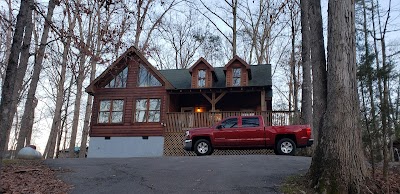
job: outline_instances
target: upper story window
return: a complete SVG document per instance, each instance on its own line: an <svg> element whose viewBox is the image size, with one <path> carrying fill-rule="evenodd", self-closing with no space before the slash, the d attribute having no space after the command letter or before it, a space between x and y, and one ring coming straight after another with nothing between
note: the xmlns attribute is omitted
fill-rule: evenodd
<svg viewBox="0 0 400 194"><path fill-rule="evenodd" d="M162 86L162 85L147 69L142 65L141 64L139 68L138 79L138 86L141 87L147 87L158 86Z"/></svg>
<svg viewBox="0 0 400 194"><path fill-rule="evenodd" d="M106 85L105 88L125 88L127 83L128 69L128 67L126 67Z"/></svg>
<svg viewBox="0 0 400 194"><path fill-rule="evenodd" d="M136 102L136 106L135 121L138 122L159 122L160 120L161 103L161 99L137 99Z"/></svg>
<svg viewBox="0 0 400 194"><path fill-rule="evenodd" d="M205 87L206 83L206 71L205 69L202 69L198 70L198 80L197 84L198 82L198 87Z"/></svg>
<svg viewBox="0 0 400 194"><path fill-rule="evenodd" d="M233 79L232 86L240 86L241 84L241 68L233 68Z"/></svg>
<svg viewBox="0 0 400 194"><path fill-rule="evenodd" d="M99 115L98 119L98 123L122 123L123 119L123 114L124 100L101 100L100 102Z"/></svg>

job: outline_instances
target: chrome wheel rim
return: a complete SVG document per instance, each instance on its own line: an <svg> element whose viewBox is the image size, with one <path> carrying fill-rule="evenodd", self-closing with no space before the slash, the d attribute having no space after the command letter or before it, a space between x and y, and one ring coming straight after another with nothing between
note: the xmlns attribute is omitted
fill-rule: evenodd
<svg viewBox="0 0 400 194"><path fill-rule="evenodd" d="M208 149L208 144L204 142L201 142L197 145L197 149L199 153L203 154L207 153L209 148Z"/></svg>
<svg viewBox="0 0 400 194"><path fill-rule="evenodd" d="M293 149L293 145L289 142L283 142L281 145L281 151L286 154L287 154L291 153Z"/></svg>

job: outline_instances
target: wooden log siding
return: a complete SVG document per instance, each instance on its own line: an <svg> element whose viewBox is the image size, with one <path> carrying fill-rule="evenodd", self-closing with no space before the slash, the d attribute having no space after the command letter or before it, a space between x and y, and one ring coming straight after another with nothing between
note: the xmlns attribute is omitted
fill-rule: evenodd
<svg viewBox="0 0 400 194"><path fill-rule="evenodd" d="M298 116L294 112L290 111L261 111L259 112L214 112L192 113L182 113L178 112L174 113L167 113L166 126L165 132L181 132L187 130L191 128L204 127L208 127L213 125L217 122L223 119L231 116L248 115L262 115L265 121L265 125L283 125L298 124Z"/></svg>

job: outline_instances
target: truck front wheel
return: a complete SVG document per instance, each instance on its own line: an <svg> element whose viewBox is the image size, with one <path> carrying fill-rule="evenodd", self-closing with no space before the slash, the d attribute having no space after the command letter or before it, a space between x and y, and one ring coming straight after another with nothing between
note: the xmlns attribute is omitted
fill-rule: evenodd
<svg viewBox="0 0 400 194"><path fill-rule="evenodd" d="M279 155L294 155L296 150L296 145L293 140L292 140L288 138L282 138L284 139L280 139L277 144L275 149Z"/></svg>
<svg viewBox="0 0 400 194"><path fill-rule="evenodd" d="M205 139L201 139L197 141L196 141L195 145L194 150L197 155L198 156L211 155L211 154L213 150L211 143L207 140Z"/></svg>

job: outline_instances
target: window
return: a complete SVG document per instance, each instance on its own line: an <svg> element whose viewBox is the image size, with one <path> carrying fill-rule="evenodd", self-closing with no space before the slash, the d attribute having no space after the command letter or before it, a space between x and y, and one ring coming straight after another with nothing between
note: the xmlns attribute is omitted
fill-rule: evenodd
<svg viewBox="0 0 400 194"><path fill-rule="evenodd" d="M233 84L231 85L236 86L240 86L241 84L241 68L233 68Z"/></svg>
<svg viewBox="0 0 400 194"><path fill-rule="evenodd" d="M98 123L122 123L123 117L123 112L124 100L101 100L100 103L99 114Z"/></svg>
<svg viewBox="0 0 400 194"><path fill-rule="evenodd" d="M198 87L205 87L206 74L206 70L202 69L201 69L199 70L198 71Z"/></svg>
<svg viewBox="0 0 400 194"><path fill-rule="evenodd" d="M255 117L252 117L248 118L242 118L242 127L259 127L259 118Z"/></svg>
<svg viewBox="0 0 400 194"><path fill-rule="evenodd" d="M228 119L222 122L221 125L222 128L234 128L238 127L238 119L236 118L230 118L232 119Z"/></svg>
<svg viewBox="0 0 400 194"><path fill-rule="evenodd" d="M139 68L138 81L138 86L141 87L147 87L158 86L162 86L162 85L147 69L142 65L141 64Z"/></svg>
<svg viewBox="0 0 400 194"><path fill-rule="evenodd" d="M126 87L128 71L128 67L126 67L106 85L105 88L124 88Z"/></svg>
<svg viewBox="0 0 400 194"><path fill-rule="evenodd" d="M136 102L136 106L135 121L138 122L159 122L160 120L161 100L162 99L137 99Z"/></svg>

